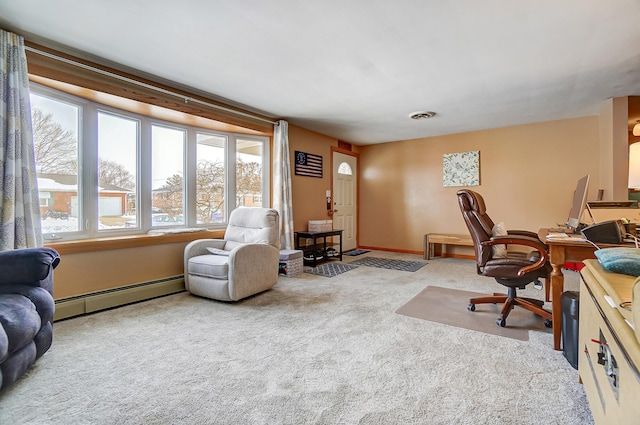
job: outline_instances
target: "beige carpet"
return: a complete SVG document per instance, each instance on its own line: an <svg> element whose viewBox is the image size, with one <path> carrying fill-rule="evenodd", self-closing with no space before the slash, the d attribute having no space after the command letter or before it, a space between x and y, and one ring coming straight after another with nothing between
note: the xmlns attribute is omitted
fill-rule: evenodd
<svg viewBox="0 0 640 425"><path fill-rule="evenodd" d="M559 351L554 351L551 333L530 331L530 341L500 337L394 313L428 286L492 293L501 290L501 285L476 274L474 261L444 258L433 261L414 273L363 266L331 278L304 273L292 278L281 277L274 289L236 303L217 302L182 293L55 323L53 347L20 379L0 396L0 425L163 425L167 424L334 425L494 425L593 425L583 388L575 371ZM418 261L422 256L375 252L375 256ZM577 288L577 273L566 273L567 291ZM541 291L529 288L522 295L541 296Z"/></svg>
<svg viewBox="0 0 640 425"><path fill-rule="evenodd" d="M529 341L529 330L552 333L552 329L547 329L544 325L543 319L524 309L516 307L512 310L507 319L507 327L497 327L496 320L500 315L501 305L487 304L480 304L476 306L476 311L472 312L466 309L470 298L491 295L433 286L429 286L395 312L407 316L436 322L462 328L525 341Z"/></svg>

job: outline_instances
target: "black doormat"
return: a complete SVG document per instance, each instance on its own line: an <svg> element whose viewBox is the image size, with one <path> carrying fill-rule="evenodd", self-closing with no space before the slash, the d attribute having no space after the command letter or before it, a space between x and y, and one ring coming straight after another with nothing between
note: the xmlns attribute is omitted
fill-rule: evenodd
<svg viewBox="0 0 640 425"><path fill-rule="evenodd" d="M333 277L351 270L357 268L357 266L354 266L336 262L331 262L305 270L305 273L328 277Z"/></svg>
<svg viewBox="0 0 640 425"><path fill-rule="evenodd" d="M343 255L350 256L357 256L366 253L371 252L368 250L360 249L357 249L343 253Z"/></svg>
<svg viewBox="0 0 640 425"><path fill-rule="evenodd" d="M348 264L388 269L415 272L427 264L426 262L398 260L374 257L366 257L352 261Z"/></svg>

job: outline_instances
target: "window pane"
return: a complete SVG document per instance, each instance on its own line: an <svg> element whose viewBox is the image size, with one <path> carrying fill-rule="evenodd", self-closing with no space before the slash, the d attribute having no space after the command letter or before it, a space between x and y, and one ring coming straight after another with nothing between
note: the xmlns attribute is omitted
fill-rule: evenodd
<svg viewBox="0 0 640 425"><path fill-rule="evenodd" d="M352 170L349 164L345 162L344 162L339 165L338 172L339 174L348 175L352 175Z"/></svg>
<svg viewBox="0 0 640 425"><path fill-rule="evenodd" d="M225 150L227 139L226 137L203 134L197 134L197 163L196 188L197 224L221 223L225 221L225 208L224 201L225 179Z"/></svg>
<svg viewBox="0 0 640 425"><path fill-rule="evenodd" d="M79 230L80 216L80 211L78 199L78 152L79 118L81 111L79 106L52 99L32 93L31 97L33 130L40 203L42 229L43 235L68 232Z"/></svg>
<svg viewBox="0 0 640 425"><path fill-rule="evenodd" d="M99 229L118 229L128 227L137 227L136 214L137 197L136 192L137 160L137 148L139 121L103 112L98 112L98 209Z"/></svg>
<svg viewBox="0 0 640 425"><path fill-rule="evenodd" d="M262 207L262 182L263 184L262 167L263 143L258 141L246 140L237 139L236 158L236 206L249 206Z"/></svg>
<svg viewBox="0 0 640 425"><path fill-rule="evenodd" d="M152 226L184 225L183 200L184 196L184 151L186 134L184 130L153 125L152 132Z"/></svg>

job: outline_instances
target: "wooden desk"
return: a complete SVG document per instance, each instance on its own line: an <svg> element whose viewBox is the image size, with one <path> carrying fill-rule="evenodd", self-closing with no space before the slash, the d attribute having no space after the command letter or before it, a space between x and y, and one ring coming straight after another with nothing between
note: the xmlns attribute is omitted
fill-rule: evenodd
<svg viewBox="0 0 640 425"><path fill-rule="evenodd" d="M562 269L565 262L580 262L586 259L590 259L595 258L595 247L589 243L584 241L566 240L546 240L547 229L541 229L539 232L540 239L548 245L549 249L550 263L552 267L552 272L550 277L552 310L552 314L554 345L554 350L561 350L561 344L562 316L561 305L561 296L564 290L564 277Z"/></svg>
<svg viewBox="0 0 640 425"><path fill-rule="evenodd" d="M546 243L549 249L550 263L552 267L552 272L550 277L552 310L552 314L554 345L555 350L561 350L562 311L561 304L561 296L564 290L564 276L562 270L563 265L567 262L582 262L583 260L596 258L594 252L597 249L590 243L582 240L562 239L546 240L547 229L540 229L538 235L541 240ZM613 247L618 245L604 244L598 243L599 248Z"/></svg>

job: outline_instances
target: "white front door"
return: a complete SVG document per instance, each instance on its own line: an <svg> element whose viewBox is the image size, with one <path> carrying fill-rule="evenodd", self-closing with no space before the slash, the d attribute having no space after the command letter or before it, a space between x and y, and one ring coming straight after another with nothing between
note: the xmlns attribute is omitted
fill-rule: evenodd
<svg viewBox="0 0 640 425"><path fill-rule="evenodd" d="M343 251L349 251L357 248L357 157L334 151L332 159L333 187L333 228L339 230L343 230Z"/></svg>

